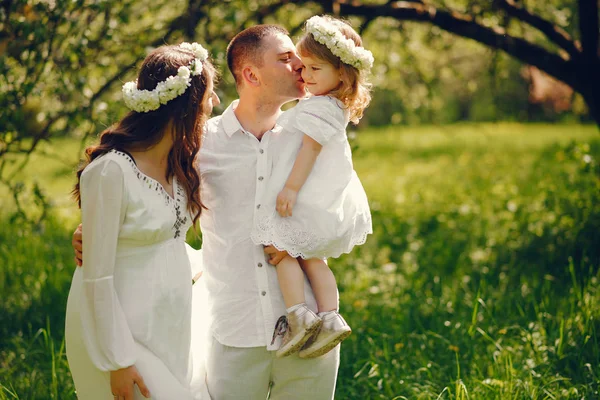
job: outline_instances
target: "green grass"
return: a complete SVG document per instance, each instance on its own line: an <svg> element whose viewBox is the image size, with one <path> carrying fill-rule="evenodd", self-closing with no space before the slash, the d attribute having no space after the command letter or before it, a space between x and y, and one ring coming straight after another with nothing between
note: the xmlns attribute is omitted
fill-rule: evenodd
<svg viewBox="0 0 600 400"><path fill-rule="evenodd" d="M469 124L440 127L396 127L358 132L355 165L371 201L375 232L364 246L330 263L339 281L342 311L355 333L344 342L336 399L588 399L600 397L600 275L600 136L596 127L577 125ZM28 186L36 178L56 205L49 219L39 226L0 223L0 288L3 298L0 313L0 399L74 399L62 342L65 304L72 271L70 236L78 217L66 194L72 184L73 164L46 161L20 173ZM56 148L72 159L78 143L63 141Z"/></svg>
<svg viewBox="0 0 600 400"><path fill-rule="evenodd" d="M21 184L22 188L19 199L29 219L37 220L40 215L40 208L36 206L36 199L33 193L33 185L38 185L42 193L53 209L53 216L63 221L69 219L74 222L79 219L77 210L70 193L75 183L75 176L82 151L82 144L80 140L60 138L50 142L41 142L38 146L37 151L31 154L28 159L20 155L7 154L3 156L6 163L5 171L2 176L9 179L12 185ZM11 193L5 185L0 183L0 208L5 216L15 211L15 205Z"/></svg>

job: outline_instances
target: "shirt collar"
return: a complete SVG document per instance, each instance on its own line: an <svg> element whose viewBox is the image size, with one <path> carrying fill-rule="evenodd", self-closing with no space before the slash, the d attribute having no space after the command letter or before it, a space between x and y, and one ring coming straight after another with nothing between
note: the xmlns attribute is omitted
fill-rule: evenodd
<svg viewBox="0 0 600 400"><path fill-rule="evenodd" d="M230 137L236 132L240 131L244 132L244 130L236 116L234 111L238 104L240 100L234 100L227 108L222 115L222 121L224 130L226 134Z"/></svg>
<svg viewBox="0 0 600 400"><path fill-rule="evenodd" d="M239 102L239 99L233 101L222 114L222 121L224 130L226 134L230 137L236 132L242 132L251 134L245 130L240 123L235 114L234 111L237 106ZM281 115L280 115L274 127L270 131L274 133L278 133L284 128L280 125Z"/></svg>

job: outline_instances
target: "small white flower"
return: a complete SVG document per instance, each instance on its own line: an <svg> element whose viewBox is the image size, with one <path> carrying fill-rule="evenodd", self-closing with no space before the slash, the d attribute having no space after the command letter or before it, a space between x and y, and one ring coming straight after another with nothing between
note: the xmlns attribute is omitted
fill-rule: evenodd
<svg viewBox="0 0 600 400"><path fill-rule="evenodd" d="M471 209L470 205L468 204L462 204L459 208L459 213L462 215L466 215L470 213Z"/></svg>
<svg viewBox="0 0 600 400"><path fill-rule="evenodd" d="M190 70L185 66L181 66L178 70L178 76L184 78L188 79L191 73Z"/></svg>
<svg viewBox="0 0 600 400"><path fill-rule="evenodd" d="M194 53L196 59L198 59L202 62L208 59L209 54L207 50L199 44L195 42L190 44L191 43L184 42L180 44L180 48L181 47Z"/></svg>
<svg viewBox="0 0 600 400"><path fill-rule="evenodd" d="M203 65L201 61L199 59L195 59L191 66L192 72L191 70L192 75L196 76L201 74L203 69Z"/></svg>
<svg viewBox="0 0 600 400"><path fill-rule="evenodd" d="M382 270L387 273L392 273L397 270L397 265L394 263L390 263L387 263L382 266Z"/></svg>

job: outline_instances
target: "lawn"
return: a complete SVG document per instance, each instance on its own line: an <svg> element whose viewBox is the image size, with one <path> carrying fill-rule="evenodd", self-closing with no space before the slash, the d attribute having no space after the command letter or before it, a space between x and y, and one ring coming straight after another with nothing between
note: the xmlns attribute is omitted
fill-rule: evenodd
<svg viewBox="0 0 600 400"><path fill-rule="evenodd" d="M600 274L600 134L595 126L502 123L415 127L390 127L360 131L353 135L355 167L369 196L374 218L374 234L355 252L330 262L339 282L342 312L355 332L344 342L336 399L588 399L600 397ZM53 205L43 223L32 224L11 216L15 211L5 189L0 189L0 288L3 297L0 313L0 399L75 399L62 340L66 298L73 268L70 236L79 216L69 197L79 142L65 139L46 146L43 156L36 156L14 179L22 179L27 190L35 180ZM23 205L36 218L34 199L24 191Z"/></svg>

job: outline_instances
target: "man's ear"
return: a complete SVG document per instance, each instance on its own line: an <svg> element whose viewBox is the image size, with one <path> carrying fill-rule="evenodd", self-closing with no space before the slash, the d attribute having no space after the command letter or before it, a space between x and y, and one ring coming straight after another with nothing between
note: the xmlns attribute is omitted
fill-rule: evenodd
<svg viewBox="0 0 600 400"><path fill-rule="evenodd" d="M248 85L255 86L259 86L260 84L260 78L256 70L253 66L245 66L242 70L242 76L244 80Z"/></svg>

